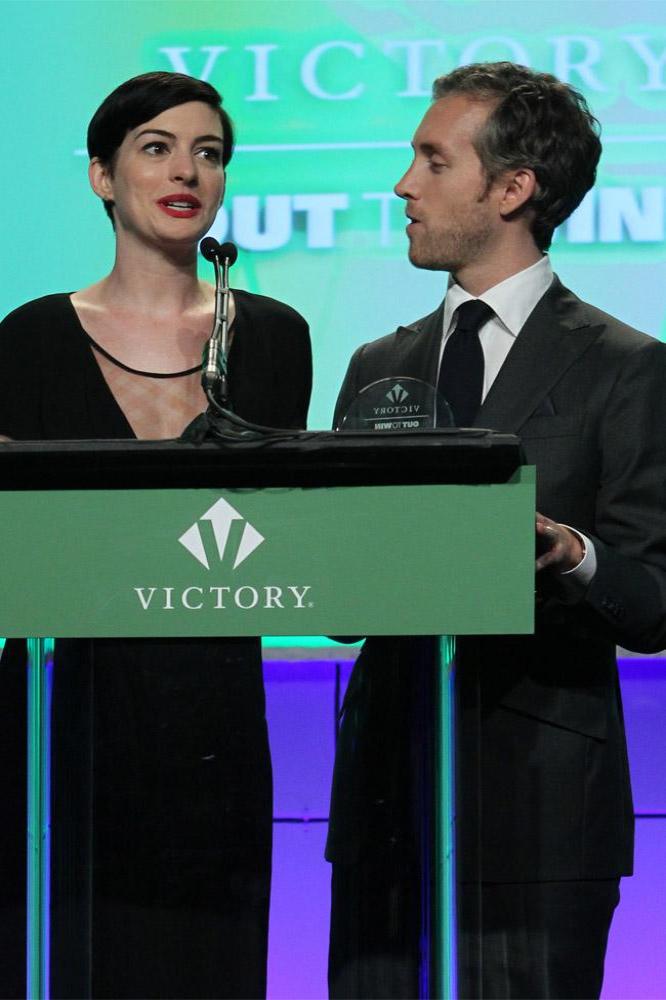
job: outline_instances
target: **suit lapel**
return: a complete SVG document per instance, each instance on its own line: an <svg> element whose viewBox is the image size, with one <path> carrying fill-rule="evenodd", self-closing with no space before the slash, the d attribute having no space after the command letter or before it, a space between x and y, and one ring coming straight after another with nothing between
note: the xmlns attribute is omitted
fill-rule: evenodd
<svg viewBox="0 0 666 1000"><path fill-rule="evenodd" d="M570 292L556 279L530 315L498 374L475 420L475 426L486 427L508 433L515 433L534 412L566 371L597 337L603 328L599 324L591 325L585 305Z"/></svg>
<svg viewBox="0 0 666 1000"><path fill-rule="evenodd" d="M442 333L444 303L436 311L406 327L398 327L395 336L394 352L391 362L392 370L398 374L421 379L431 384L436 384Z"/></svg>

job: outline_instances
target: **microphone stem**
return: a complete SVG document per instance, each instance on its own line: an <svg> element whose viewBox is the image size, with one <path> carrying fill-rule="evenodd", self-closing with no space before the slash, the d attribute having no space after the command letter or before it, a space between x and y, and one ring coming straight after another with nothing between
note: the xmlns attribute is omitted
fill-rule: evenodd
<svg viewBox="0 0 666 1000"><path fill-rule="evenodd" d="M220 307L221 345L222 363L222 373L225 390L222 398L226 405L227 397L226 386L227 364L229 345L228 327L230 298L229 275L229 257L224 257L222 261L222 288L218 291L216 280L216 298L219 293L220 299Z"/></svg>
<svg viewBox="0 0 666 1000"><path fill-rule="evenodd" d="M230 290L229 285L229 261L227 257L223 258L222 273L219 260L216 255L213 259L216 285L215 292L215 315L213 329L206 351L206 361L202 378L202 385L207 394L211 392L224 408L228 405L227 361L228 351L228 319Z"/></svg>

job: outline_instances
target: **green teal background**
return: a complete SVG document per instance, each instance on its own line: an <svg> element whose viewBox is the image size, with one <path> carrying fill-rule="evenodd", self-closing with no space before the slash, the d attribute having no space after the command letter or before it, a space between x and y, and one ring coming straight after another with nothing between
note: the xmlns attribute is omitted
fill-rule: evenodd
<svg viewBox="0 0 666 1000"><path fill-rule="evenodd" d="M272 251L242 251L233 272L235 285L281 298L301 310L312 326L315 378L310 427L329 426L337 390L354 347L432 310L442 296L446 275L414 270L407 262L401 203L386 200L384 226L376 194L386 199L409 162L409 140L427 104L430 79L463 61L511 57L562 75L566 51L579 66L563 74L583 90L602 123L605 148L597 188L579 219L563 228L551 255L563 280L579 294L649 333L665 338L664 195L666 184L666 7L662 0L564 0L557 3L511 0L163 0L0 0L2 97L0 152L3 192L0 233L0 315L37 295L83 287L110 268L114 248L109 223L87 184L84 148L87 122L104 96L121 81L145 70L174 68L164 49L184 47L187 68L195 75L204 71L207 55L201 47L228 45L209 75L236 122L239 146L229 169L228 205L237 196L342 195L349 207L337 213L332 247L308 248L304 214L297 213L287 242ZM297 772L298 780L279 778L276 787L276 853L269 995L274 999L325 996L327 869L316 879L310 874L321 861L324 828L308 820L326 814L330 764L312 751L321 735L331 733L332 704L312 696L320 676L316 663L267 665L269 706L275 735L281 721L285 739L272 736L276 776ZM666 978L663 949L666 795L663 725L666 684L663 660L626 661L622 673L637 821L636 878L623 882L623 901L612 929L603 996L607 1000L663 998ZM327 101L310 94L300 79L304 61L316 46L335 40L362 47L362 57L342 48L321 56L319 81L333 93L364 87L357 98ZM384 49L391 43L437 40L441 46L425 48L419 79L409 93L404 48ZM254 100L253 46L274 46L268 53L268 100ZM628 199L629 213L619 219L607 210L614 197ZM653 57L651 70L627 38L639 39ZM301 691L302 701L286 698L287 686ZM308 821L290 827L283 819L303 815ZM297 852L287 842L298 836Z"/></svg>
<svg viewBox="0 0 666 1000"><path fill-rule="evenodd" d="M227 206L235 220L234 199L276 197L332 196L347 207L328 211L328 246L308 246L308 212L292 211L286 236L274 250L243 249L232 274L235 285L284 299L302 311L311 324L315 357L315 380L310 427L328 427L340 381L354 347L432 310L442 296L446 275L414 270L407 261L402 204L388 195L409 163L409 140L427 106L431 79L467 60L512 58L564 76L583 91L602 122L605 148L597 189L576 221L564 226L551 255L558 273L579 294L652 334L663 336L666 301L664 274L664 193L666 186L666 7L651 0L561 2L557 4L494 0L193 0L5 0L1 4L3 105L0 144L4 194L0 238L0 310L3 314L23 301L49 292L76 289L98 279L112 265L113 239L108 221L88 186L84 150L87 123L103 97L121 81L144 70L180 68L207 77L220 91L237 126L238 148L229 168ZM303 82L318 46L331 44L314 67L316 88ZM223 214L212 231L226 236Z"/></svg>

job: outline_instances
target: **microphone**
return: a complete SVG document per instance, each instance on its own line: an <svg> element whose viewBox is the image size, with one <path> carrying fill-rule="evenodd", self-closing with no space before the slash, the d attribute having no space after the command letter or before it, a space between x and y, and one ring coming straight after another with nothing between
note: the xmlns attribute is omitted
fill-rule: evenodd
<svg viewBox="0 0 666 1000"><path fill-rule="evenodd" d="M237 259L238 253L237 247L231 242L220 244L212 237L206 237L201 242L199 249L205 259L213 263L215 271L216 286L215 295L215 314L212 332L204 350L204 359L202 369L202 386L208 398L212 397L226 409L228 405L228 391L227 376L229 289L229 269Z"/></svg>
<svg viewBox="0 0 666 1000"><path fill-rule="evenodd" d="M214 262L216 258L219 260L227 259L230 267L234 264L238 255L238 250L235 244L230 241L220 245L213 237L206 237L201 242L199 249L204 258L210 262Z"/></svg>

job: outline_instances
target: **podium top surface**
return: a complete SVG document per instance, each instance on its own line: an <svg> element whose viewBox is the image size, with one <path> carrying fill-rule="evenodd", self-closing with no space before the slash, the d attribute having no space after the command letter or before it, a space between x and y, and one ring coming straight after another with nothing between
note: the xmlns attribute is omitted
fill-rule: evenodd
<svg viewBox="0 0 666 1000"><path fill-rule="evenodd" d="M0 443L0 490L53 489L129 489L195 487L273 487L416 484L421 483L504 483L523 462L519 438L482 429L382 433L317 431L313 432L278 432L267 436L191 444L172 440L158 441L114 440L14 442Z"/></svg>

